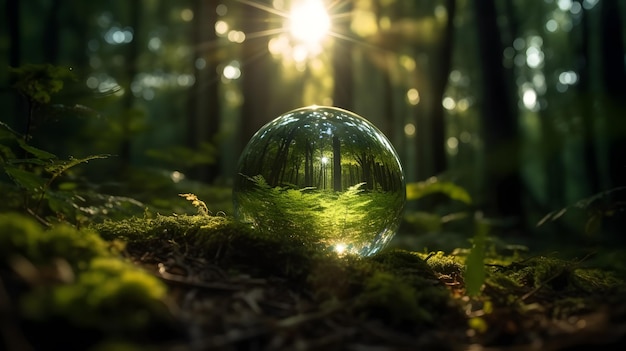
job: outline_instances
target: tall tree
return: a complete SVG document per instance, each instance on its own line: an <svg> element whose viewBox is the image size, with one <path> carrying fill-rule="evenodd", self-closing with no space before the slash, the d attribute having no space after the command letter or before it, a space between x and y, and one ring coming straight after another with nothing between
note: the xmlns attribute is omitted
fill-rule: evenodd
<svg viewBox="0 0 626 351"><path fill-rule="evenodd" d="M268 51L266 37L258 35L268 29L268 13L254 6L243 5L242 12L242 26L247 38L242 45L242 85L243 103L240 111L241 115L240 124L240 148L239 153L258 129L274 115L271 110L271 87L270 83L274 82L272 74L271 58ZM259 6L271 7L267 0L257 2Z"/></svg>
<svg viewBox="0 0 626 351"><path fill-rule="evenodd" d="M129 43L127 47L124 79L126 80L125 88L126 92L124 96L123 103L124 112L122 124L122 135L120 157L122 170L126 170L131 163L132 135L131 127L134 114L133 108L135 102L135 98L132 92L131 86L135 77L139 73L138 60L140 53L140 20L142 8L142 1L138 0L129 2L128 22L133 31L133 40Z"/></svg>
<svg viewBox="0 0 626 351"><path fill-rule="evenodd" d="M9 44L8 63L10 67L16 67L20 66L22 57L21 52L21 37L20 24L21 2L17 1L5 1L6 11L5 13ZM22 115L26 112L26 107L22 97L14 91L13 113L6 113L7 118L11 118L15 119L6 121L12 125L18 123L18 121L15 116ZM15 82L9 81L9 85L12 86Z"/></svg>
<svg viewBox="0 0 626 351"><path fill-rule="evenodd" d="M6 1L6 11L5 13L8 30L10 44L9 57L9 65L12 67L16 67L20 65L21 61L21 47L20 14L21 10L19 1Z"/></svg>
<svg viewBox="0 0 626 351"><path fill-rule="evenodd" d="M623 28L619 1L615 0L604 0L599 5L601 9L601 25L600 46L602 63L601 68L601 74L603 81L603 92L607 100L604 108L608 140L607 148L608 152L610 187L622 186L626 184L626 161L623 156L626 149L626 121L623 114L625 109L620 106L626 96L626 70L624 60L625 54L623 36Z"/></svg>
<svg viewBox="0 0 626 351"><path fill-rule="evenodd" d="M214 28L217 18L216 8L220 2L216 0L193 0L194 15L193 30L194 65L196 81L191 95L187 125L188 144L192 148L198 150L202 144L214 142L220 126L219 122L220 108L218 94L218 81L215 75L219 61L219 56L215 49L217 38ZM202 166L194 171L196 178L207 181L213 181L218 174L218 164L217 160L212 165ZM194 64L202 60L206 62L204 66Z"/></svg>
<svg viewBox="0 0 626 351"><path fill-rule="evenodd" d="M507 216L521 215L521 183L518 171L519 163L519 152L516 140L518 136L516 114L511 101L510 84L502 60L503 47L497 21L498 14L494 2L485 0L474 0L474 9L478 40L478 53L481 57L481 72L483 80L482 89L482 121L484 138L486 177L489 193L486 200L486 209L488 213Z"/></svg>
<svg viewBox="0 0 626 351"><path fill-rule="evenodd" d="M578 99L583 125L582 131L583 135L583 159L586 166L586 177L589 189L593 193L597 193L600 191L599 166L597 155L598 151L596 145L595 135L596 129L591 97L592 91L590 63L593 59L591 56L590 29L590 23L588 11L583 11L581 15L580 47L578 48L580 59L579 79L577 88L583 99ZM579 0L581 9L584 0Z"/></svg>
<svg viewBox="0 0 626 351"><path fill-rule="evenodd" d="M445 92L451 68L454 38L454 21L457 5L456 0L445 0L444 3L447 15L447 19L443 33L440 39L435 44L436 59L434 63L437 69L432 74L431 85L434 97L434 101L431 114L432 118L431 131L432 135L433 169L434 173L438 174L446 170L445 135L445 118L443 106L441 102Z"/></svg>
<svg viewBox="0 0 626 351"><path fill-rule="evenodd" d="M341 142L338 136L333 136L332 138L333 172L332 176L333 180L333 191L342 191L342 180L341 157Z"/></svg>

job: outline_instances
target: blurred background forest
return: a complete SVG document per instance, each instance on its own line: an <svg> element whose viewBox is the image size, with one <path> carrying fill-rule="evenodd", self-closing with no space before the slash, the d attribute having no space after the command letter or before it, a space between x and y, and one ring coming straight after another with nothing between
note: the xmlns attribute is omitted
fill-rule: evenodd
<svg viewBox="0 0 626 351"><path fill-rule="evenodd" d="M303 19L289 20L292 9L309 0L203 0L153 1L4 0L0 39L0 67L16 67L28 63L46 63L69 67L76 76L52 102L51 109L32 132L32 144L63 157L81 157L102 153L116 155L83 167L84 176L111 192L113 182L128 182L144 170L152 172L148 179L174 183L193 181L225 188L231 185L236 162L243 147L259 127L290 109L313 104L341 106L368 119L387 135L402 158L407 182L424 181L435 175L439 181L450 181L466 189L472 197L472 208L501 219L510 227L533 227L547 214L599 194L591 210L604 215L625 208L613 200L604 200L603 190L618 194L626 184L626 67L626 2L615 0L421 0L324 0L329 18L328 34L299 33L291 26L300 21L312 21L314 27L324 29L327 19L309 10ZM11 87L11 78L6 69L0 70L2 121L19 131L24 131L25 101ZM410 203L409 209L434 209L440 200ZM133 196L150 182L138 181L125 195ZM571 226L583 232L590 223L584 218ZM144 196L176 197L176 192L161 194L151 189ZM197 191L185 186L179 192Z"/></svg>

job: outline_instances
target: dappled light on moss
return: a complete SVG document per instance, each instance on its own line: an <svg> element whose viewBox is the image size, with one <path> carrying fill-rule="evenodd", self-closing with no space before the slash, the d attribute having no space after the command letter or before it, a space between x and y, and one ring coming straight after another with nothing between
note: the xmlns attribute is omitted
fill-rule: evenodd
<svg viewBox="0 0 626 351"><path fill-rule="evenodd" d="M369 122L356 114L337 108L311 106L288 112L262 127L252 138L241 155L238 165L233 192L235 215L239 221L250 224L262 233L274 232L287 233L292 236L305 236L313 239L339 254L351 254L370 255L380 251L391 239L399 226L405 201L405 186L402 168L397 154L385 136Z"/></svg>

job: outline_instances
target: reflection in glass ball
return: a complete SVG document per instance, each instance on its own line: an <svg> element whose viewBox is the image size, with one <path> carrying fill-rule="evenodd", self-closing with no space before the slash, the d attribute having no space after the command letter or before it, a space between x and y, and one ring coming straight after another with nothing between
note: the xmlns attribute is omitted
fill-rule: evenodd
<svg viewBox="0 0 626 351"><path fill-rule="evenodd" d="M386 137L367 120L351 112L339 108L311 106L290 111L263 126L250 140L239 159L233 192L235 215L239 221L250 224L261 232L272 233L286 233L293 237L301 236L314 241L340 254L346 253L368 255L376 253L391 240L400 223L405 200L405 185L402 167L396 152Z"/></svg>

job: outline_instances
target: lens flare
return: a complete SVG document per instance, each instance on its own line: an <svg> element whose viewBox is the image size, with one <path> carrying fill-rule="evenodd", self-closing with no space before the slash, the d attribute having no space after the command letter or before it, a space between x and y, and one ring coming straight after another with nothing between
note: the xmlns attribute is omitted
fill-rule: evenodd
<svg viewBox="0 0 626 351"><path fill-rule="evenodd" d="M294 4L289 17L289 28L292 36L297 40L308 45L317 45L329 32L331 25L330 18L321 0L300 0Z"/></svg>

